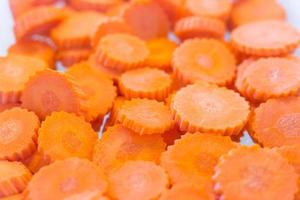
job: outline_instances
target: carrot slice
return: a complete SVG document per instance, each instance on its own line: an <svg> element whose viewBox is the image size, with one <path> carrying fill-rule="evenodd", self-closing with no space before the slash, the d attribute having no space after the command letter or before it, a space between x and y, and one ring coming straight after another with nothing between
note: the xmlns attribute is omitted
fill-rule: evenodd
<svg viewBox="0 0 300 200"><path fill-rule="evenodd" d="M13 195L7 196L3 198L0 199L2 200L23 200L24 199L24 195L22 194L15 194L17 195Z"/></svg>
<svg viewBox="0 0 300 200"><path fill-rule="evenodd" d="M198 37L199 38L214 38L221 39L225 36L226 27L224 22L218 19L196 16L189 16L191 17L186 17L181 19L176 22L174 31L177 36L182 40L186 40L186 39Z"/></svg>
<svg viewBox="0 0 300 200"><path fill-rule="evenodd" d="M91 159L92 157L93 148L96 142L97 138L97 134L92 128L90 124L85 121L81 118L71 113L61 112L55 112L48 116L42 124L39 130L38 145L38 151L48 157L50 161L60 160L65 159L71 157L77 157L82 158Z"/></svg>
<svg viewBox="0 0 300 200"><path fill-rule="evenodd" d="M219 157L232 149L237 147L238 143L233 142L229 137L198 133L199 132L192 134L188 133L182 136L181 139L176 140L174 145L168 147L167 151L162 154L161 159L161 164L167 172L171 180L172 184L192 183L197 184L201 183L208 178L211 178L214 172L214 168L218 162Z"/></svg>
<svg viewBox="0 0 300 200"><path fill-rule="evenodd" d="M235 82L235 88L239 91L243 90L242 89L243 83L246 76L245 73L247 70L247 69L249 65L256 61L253 59L246 59L242 61L239 65L237 69L237 76ZM245 97L245 94L244 95Z"/></svg>
<svg viewBox="0 0 300 200"><path fill-rule="evenodd" d="M241 147L231 151L228 155L224 156L216 167L214 176L215 186L214 188L221 197L220 198L225 199L248 200L258 200L256 199L265 200L279 200L283 199L288 200L293 200L297 189L297 175L291 165L289 165L287 161L277 153L268 149L263 149L258 146L253 146L251 147Z"/></svg>
<svg viewBox="0 0 300 200"><path fill-rule="evenodd" d="M115 5L117 5L123 1L121 0L71 0L68 2L70 5L70 6L78 10L90 10L101 11L105 11L111 7L112 7Z"/></svg>
<svg viewBox="0 0 300 200"><path fill-rule="evenodd" d="M213 39L201 39L195 38L184 42L175 50L172 61L173 69L177 79L180 80L183 84L194 83L200 80L219 85L224 86L230 84L233 80L235 76L236 66L236 62L233 53L221 42L217 40Z"/></svg>
<svg viewBox="0 0 300 200"><path fill-rule="evenodd" d="M181 18L187 15L188 14L184 5L184 4L186 0L155 0L163 9L167 15L169 19L172 24L174 23Z"/></svg>
<svg viewBox="0 0 300 200"><path fill-rule="evenodd" d="M2 104L11 103L15 103L19 102L21 94L25 86L25 84L29 79L32 76L38 71L44 70L44 69L48 68L47 64L43 61L39 59L33 58L27 56L15 55L12 54L5 57L0 57L0 103Z"/></svg>
<svg viewBox="0 0 300 200"><path fill-rule="evenodd" d="M114 100L113 106L110 113L109 118L106 124L106 127L114 125L117 121L118 114L126 99L123 97L120 96L118 97Z"/></svg>
<svg viewBox="0 0 300 200"><path fill-rule="evenodd" d="M33 177L25 191L25 199L30 199L35 200L43 198L43 200L64 199L91 199L106 192L108 185L106 178L102 171L94 164L88 160L76 158L71 158L61 161L57 161L50 165L45 167L33 176Z"/></svg>
<svg viewBox="0 0 300 200"><path fill-rule="evenodd" d="M30 172L22 163L18 162L0 161L0 198L20 193L24 190L27 184L30 180L32 176Z"/></svg>
<svg viewBox="0 0 300 200"><path fill-rule="evenodd" d="M115 125L108 128L103 134L101 140L98 140L94 148L93 161L101 168L106 172L109 173L117 169L125 163L125 162L130 161L139 160L152 161L159 164L160 155L164 151L166 146L161 135L157 134L153 135L140 135L126 128L121 125Z"/></svg>
<svg viewBox="0 0 300 200"><path fill-rule="evenodd" d="M168 178L166 174L163 169L159 166L152 162L144 161L129 161L120 168L109 175L110 186L109 191L110 196L115 199L130 200L150 200L158 198L163 191L165 191L168 185Z"/></svg>
<svg viewBox="0 0 300 200"><path fill-rule="evenodd" d="M147 47L145 42L138 38L134 36L126 34L117 33L113 34L110 34L102 38L99 42L96 52L96 58L99 64L101 64L105 67L119 71L124 71L142 66L143 66L149 54L149 51Z"/></svg>
<svg viewBox="0 0 300 200"><path fill-rule="evenodd" d="M37 151L36 151L28 158L22 161L33 174L37 173L40 169L50 164L51 163L47 156Z"/></svg>
<svg viewBox="0 0 300 200"><path fill-rule="evenodd" d="M250 112L250 107L247 101L246 101L237 93L228 89L206 84L194 84L181 89L174 96L171 107L172 112L176 122L180 127L180 131L198 132L196 131L214 133L232 136L237 135L242 131L248 120Z"/></svg>
<svg viewBox="0 0 300 200"><path fill-rule="evenodd" d="M163 101L170 93L172 88L172 80L170 75L163 71L158 69L148 68L139 68L141 69L136 69L128 71L122 74L119 80L119 88L121 93L127 98L142 98L155 99L159 101Z"/></svg>
<svg viewBox="0 0 300 200"><path fill-rule="evenodd" d="M167 106L162 103L155 100L143 99L133 99L129 101L125 101L118 114L117 120L126 127L142 135L147 134L159 134L171 129L173 126L173 122L171 113Z"/></svg>
<svg viewBox="0 0 300 200"><path fill-rule="evenodd" d="M287 97L285 98L275 99L271 99L266 102L262 104L255 110L253 115L249 123L249 131L252 137L259 143L266 147L273 147L287 145L291 145L296 144L300 142L300 137L299 132L300 128L299 124L300 120L300 97Z"/></svg>
<svg viewBox="0 0 300 200"><path fill-rule="evenodd" d="M35 112L42 120L48 115L55 111L61 111L72 112L81 115L88 117L86 113L87 107L85 104L85 99L83 91L76 84L71 77L52 70L45 70L38 73L33 77L29 81L26 85L21 97L22 107Z"/></svg>
<svg viewBox="0 0 300 200"><path fill-rule="evenodd" d="M57 55L56 56L57 60L59 60L64 66L65 67L69 67L75 64L85 60L88 59L91 52L91 49L89 48L80 48L76 49L70 49L58 51Z"/></svg>
<svg viewBox="0 0 300 200"><path fill-rule="evenodd" d="M299 45L300 41L300 33L293 27L289 24L285 22L277 20L268 20L262 21L254 22L240 26L234 30L231 35L231 43L234 49L240 52L247 54L251 56L279 56L283 54L287 54L293 51ZM268 35L268 37L264 36Z"/></svg>

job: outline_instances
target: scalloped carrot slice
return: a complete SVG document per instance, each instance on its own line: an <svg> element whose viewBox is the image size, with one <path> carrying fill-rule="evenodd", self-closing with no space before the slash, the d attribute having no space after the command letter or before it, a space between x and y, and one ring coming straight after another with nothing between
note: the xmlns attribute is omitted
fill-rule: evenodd
<svg viewBox="0 0 300 200"><path fill-rule="evenodd" d="M23 191L30 180L32 176L30 172L22 163L18 162L0 161L0 198L12 195L17 194Z"/></svg>
<svg viewBox="0 0 300 200"><path fill-rule="evenodd" d="M30 157L22 161L33 174L37 173L40 169L50 164L51 163L47 156L42 153L35 151Z"/></svg>
<svg viewBox="0 0 300 200"><path fill-rule="evenodd" d="M114 100L112 108L110 112L109 118L105 125L106 127L111 126L115 124L116 124L117 120L118 114L126 99L124 97L120 96L119 96Z"/></svg>
<svg viewBox="0 0 300 200"><path fill-rule="evenodd" d="M215 135L203 134L198 132L193 134L189 133L183 135L180 139L176 140L174 145L168 147L167 151L162 154L161 159L161 164L167 172L173 184L191 183L198 184L202 183L204 179L211 178L214 172L214 168L218 162L219 157L232 149L237 147L238 143L233 142L229 137Z"/></svg>
<svg viewBox="0 0 300 200"><path fill-rule="evenodd" d="M65 67L69 67L80 62L88 59L92 50L89 48L79 48L77 49L72 49L62 50L58 51L57 56L56 54L56 59L60 61L64 66Z"/></svg>
<svg viewBox="0 0 300 200"><path fill-rule="evenodd" d="M128 161L141 160L152 161L159 164L160 154L164 151L166 146L164 142L162 137L158 134L154 135L140 135L118 124L108 128L103 134L101 139L96 143L94 150L93 157L93 161L101 168L106 172L109 173L117 169L121 166Z"/></svg>
<svg viewBox="0 0 300 200"><path fill-rule="evenodd" d="M201 39L195 38L184 42L176 49L173 55L172 66L175 74L178 80L180 80L183 84L194 83L200 80L219 85L224 86L230 84L233 80L235 76L236 67L236 63L234 55L226 45L219 41L215 39Z"/></svg>
<svg viewBox="0 0 300 200"><path fill-rule="evenodd" d="M24 195L22 193L20 194L19 194L7 196L3 198L0 199L2 200L23 200L24 199Z"/></svg>
<svg viewBox="0 0 300 200"><path fill-rule="evenodd" d="M215 173L214 177L215 185L214 190L221 196L219 197L224 199L247 200L258 200L256 199L265 200L279 200L283 199L288 200L293 200L294 196L297 191L297 175L291 165L282 157L278 153L268 149L263 149L258 146L254 146L250 147L241 147L231 151L228 155L222 157L215 169Z"/></svg>
<svg viewBox="0 0 300 200"><path fill-rule="evenodd" d="M89 10L102 11L102 12L107 10L112 7L121 3L122 3L122 0L71 0L68 2L70 5L70 6L78 10Z"/></svg>
<svg viewBox="0 0 300 200"><path fill-rule="evenodd" d="M86 158L91 160L94 146L96 142L97 138L97 134L92 128L90 124L83 119L71 113L63 112L54 112L44 120L39 130L38 145L38 151L48 157L50 161L60 160L72 157Z"/></svg>
<svg viewBox="0 0 300 200"><path fill-rule="evenodd" d="M64 199L92 199L97 196L105 193L107 189L108 185L106 178L102 171L94 164L88 160L76 158L72 158L64 160L55 162L45 167L34 175L32 179L28 185L25 192L25 199L39 200L43 196L43 200Z"/></svg>
<svg viewBox="0 0 300 200"><path fill-rule="evenodd" d="M166 174L163 169L159 166L152 162L144 161L129 161L117 170L113 172L109 175L109 180L110 184L109 193L110 196L115 199L130 200L150 200L158 198L163 191L165 191L168 186L168 178Z"/></svg>

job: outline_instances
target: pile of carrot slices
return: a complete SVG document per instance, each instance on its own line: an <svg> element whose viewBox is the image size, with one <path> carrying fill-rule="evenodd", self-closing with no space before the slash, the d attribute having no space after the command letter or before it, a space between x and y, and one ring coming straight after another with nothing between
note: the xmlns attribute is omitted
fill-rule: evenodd
<svg viewBox="0 0 300 200"><path fill-rule="evenodd" d="M9 200L210 200L300 200L300 58L293 54L300 44L300 32L287 22L284 8L275 0L61 0L9 0L11 11L15 21L14 28L16 43L9 48L5 57L0 57L0 199ZM242 141L244 135L252 137L253 144L247 147Z"/></svg>

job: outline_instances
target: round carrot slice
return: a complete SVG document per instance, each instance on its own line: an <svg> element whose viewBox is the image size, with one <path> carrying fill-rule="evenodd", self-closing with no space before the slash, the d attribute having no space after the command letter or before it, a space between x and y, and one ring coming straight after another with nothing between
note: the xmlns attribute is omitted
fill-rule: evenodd
<svg viewBox="0 0 300 200"><path fill-rule="evenodd" d="M276 20L268 20L262 21L254 22L240 26L234 30L231 35L231 43L234 49L235 49L239 52L254 56L279 56L283 54L287 54L293 51L299 45L300 41L300 33L293 27L287 23L282 21ZM265 36L268 35L268 37Z"/></svg>
<svg viewBox="0 0 300 200"><path fill-rule="evenodd" d="M188 40L181 44L175 51L173 55L172 66L177 79L181 81L183 84L194 83L200 80L216 84L222 86L228 85L232 82L235 76L236 67L236 63L235 58L232 52L221 42L217 40L213 39L200 39L196 38L194 39Z"/></svg>
<svg viewBox="0 0 300 200"><path fill-rule="evenodd" d="M164 10L168 17L171 23L174 23L181 18L187 15L187 12L185 7L184 4L186 0L155 0L162 8Z"/></svg>
<svg viewBox="0 0 300 200"><path fill-rule="evenodd" d="M180 131L198 132L196 131L214 133L231 136L238 135L246 124L250 113L250 107L247 101L246 101L237 93L228 89L206 84L194 84L181 89L175 95L172 100L171 109L177 123L180 127Z"/></svg>
<svg viewBox="0 0 300 200"><path fill-rule="evenodd" d="M143 66L146 60L149 55L149 51L147 47L145 42L138 38L134 36L126 34L116 33L114 34L110 34L102 38L99 42L96 52L96 57L97 61L105 67L113 69L119 71L126 71L126 70Z"/></svg>
<svg viewBox="0 0 300 200"><path fill-rule="evenodd" d="M33 58L27 56L15 55L12 54L5 57L0 57L0 104L14 103L19 102L21 94L24 88L25 84L29 79L32 76L38 71L44 70L49 66L43 61L39 59Z"/></svg>
<svg viewBox="0 0 300 200"><path fill-rule="evenodd" d="M198 132L193 134L188 133L182 136L181 139L176 140L174 145L168 147L167 151L162 154L161 159L161 164L167 172L173 184L192 183L196 184L201 183L206 179L211 177L213 175L215 166L218 162L219 157L232 149L237 147L238 143L233 142L229 137L215 135L203 134Z"/></svg>
<svg viewBox="0 0 300 200"><path fill-rule="evenodd" d="M37 173L39 170L45 166L49 165L51 163L47 156L37 151L34 153L28 158L22 161L33 174Z"/></svg>
<svg viewBox="0 0 300 200"><path fill-rule="evenodd" d="M117 5L120 3L122 3L122 0L70 0L68 3L74 8L78 10L91 10L100 11L104 11L115 5Z"/></svg>
<svg viewBox="0 0 300 200"><path fill-rule="evenodd" d="M245 73L246 75L245 71L246 72L249 65L256 61L253 59L246 59L242 61L237 68L237 76L235 82L235 88L239 91L243 90L242 89L244 80L246 76Z"/></svg>
<svg viewBox="0 0 300 200"><path fill-rule="evenodd" d="M291 165L289 165L287 161L277 153L271 150L259 148L258 146L254 146L250 147L241 147L231 151L228 155L224 156L215 168L215 173L214 177L215 185L214 190L224 199L247 200L258 200L256 199L265 200L279 200L283 199L288 200L293 200L297 189L297 175Z"/></svg>
<svg viewBox="0 0 300 200"><path fill-rule="evenodd" d="M116 98L113 103L113 106L110 113L109 118L105 125L106 126L110 126L114 125L117 121L118 114L126 99L123 97L120 96Z"/></svg>
<svg viewBox="0 0 300 200"><path fill-rule="evenodd" d="M23 191L30 180L32 176L30 172L22 163L18 162L0 161L0 198L5 197L11 195L17 194Z"/></svg>
<svg viewBox="0 0 300 200"><path fill-rule="evenodd" d="M108 128L103 134L101 140L98 140L94 148L93 161L101 168L106 172L111 172L117 169L121 166L128 161L139 160L152 161L159 164L160 155L164 151L166 146L161 135L157 134L153 135L140 135L126 128L121 125L115 125Z"/></svg>
<svg viewBox="0 0 300 200"><path fill-rule="evenodd" d="M133 99L124 103L120 110L118 114L118 121L126 127L142 135L147 134L159 134L163 133L168 130L170 130L173 126L173 122L171 113L167 106L162 103L155 100L143 99Z"/></svg>
<svg viewBox="0 0 300 200"><path fill-rule="evenodd" d="M77 157L82 158L91 159L92 157L93 148L96 142L97 138L97 134L92 128L90 124L85 121L81 118L71 113L61 112L55 112L47 117L41 126L39 130L38 145L38 150L52 161L65 159L71 157Z"/></svg>
<svg viewBox="0 0 300 200"><path fill-rule="evenodd" d="M259 143L266 147L272 147L279 146L296 144L300 142L300 137L299 133L300 127L300 97L288 97L284 98L276 99L271 99L266 102L262 104L255 110L253 115L249 123L249 131L252 137Z"/></svg>
<svg viewBox="0 0 300 200"><path fill-rule="evenodd" d="M172 87L172 80L170 75L163 71L158 69L148 68L139 68L141 69L136 69L128 71L122 74L119 80L119 88L121 93L127 98L142 98L155 99L159 101L163 101L167 97L171 91Z"/></svg>
<svg viewBox="0 0 300 200"><path fill-rule="evenodd" d="M89 58L91 51L91 49L89 48L80 48L76 49L70 49L58 51L58 52L56 56L57 60L59 60L64 66L65 67L69 67L75 64L85 60Z"/></svg>
<svg viewBox="0 0 300 200"><path fill-rule="evenodd" d="M0 199L2 200L23 200L24 199L24 195L22 193L20 194L19 194L7 196L3 198Z"/></svg>
<svg viewBox="0 0 300 200"><path fill-rule="evenodd" d="M43 198L43 200L64 199L91 199L106 192L108 186L106 178L103 173L96 165L89 161L84 159L75 158L72 158L61 161L57 161L50 165L45 167L34 175L27 188L25 192L25 199L30 199L34 200Z"/></svg>
<svg viewBox="0 0 300 200"><path fill-rule="evenodd" d="M189 16L191 17L186 17L181 19L176 22L174 31L177 36L182 40L186 40L186 39L198 37L199 38L214 38L221 39L225 36L226 27L224 22L218 19L196 16Z"/></svg>
<svg viewBox="0 0 300 200"><path fill-rule="evenodd" d="M163 169L159 166L152 162L144 161L129 161L117 170L113 172L109 175L110 186L109 191L110 196L115 199L130 200L150 200L158 198L163 191L165 191L168 186L168 178L166 174Z"/></svg>

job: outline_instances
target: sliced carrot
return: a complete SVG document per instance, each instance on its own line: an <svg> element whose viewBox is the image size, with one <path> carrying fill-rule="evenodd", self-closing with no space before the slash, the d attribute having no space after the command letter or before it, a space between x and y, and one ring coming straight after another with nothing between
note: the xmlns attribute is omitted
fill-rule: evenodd
<svg viewBox="0 0 300 200"><path fill-rule="evenodd" d="M215 169L215 173L214 177L215 185L214 190L219 194L221 199L250 200L258 200L256 199L265 200L279 200L283 199L288 200L293 200L294 196L297 191L297 175L292 167L280 154L268 149L263 149L258 146L246 147L244 146L231 151L228 155L222 157Z"/></svg>
<svg viewBox="0 0 300 200"><path fill-rule="evenodd" d="M150 200L158 198L163 191L165 191L168 185L168 178L166 174L163 169L159 166L152 162L144 161L129 161L120 168L109 175L110 186L109 190L109 194L112 198L116 199L129 200Z"/></svg>
<svg viewBox="0 0 300 200"><path fill-rule="evenodd" d="M18 162L0 161L0 198L20 193L24 190L27 184L30 180L32 176L30 172L22 163Z"/></svg>
<svg viewBox="0 0 300 200"><path fill-rule="evenodd" d="M82 158L91 159L92 157L93 148L96 142L97 138L97 134L92 128L90 124L85 121L81 118L71 113L61 112L55 112L48 116L43 122L39 130L38 145L38 151L48 157L50 161L60 160L65 159L71 157L77 157Z"/></svg>
<svg viewBox="0 0 300 200"><path fill-rule="evenodd" d="M129 101L125 101L118 114L117 120L124 126L142 135L147 134L160 134L171 129L173 126L173 122L171 113L167 106L162 103L155 100L143 99L133 99Z"/></svg>
<svg viewBox="0 0 300 200"><path fill-rule="evenodd" d="M179 127L177 125L173 125L175 126L171 129L163 133L162 136L165 143L169 146L169 145L173 145L175 141L176 140L180 138L184 133L180 131Z"/></svg>
<svg viewBox="0 0 300 200"><path fill-rule="evenodd" d="M187 15L188 14L184 5L184 4L186 0L155 0L163 9L167 15L171 23L174 23L181 18Z"/></svg>
<svg viewBox="0 0 300 200"><path fill-rule="evenodd" d="M60 61L64 66L65 67L69 67L75 64L88 59L90 55L91 51L91 49L89 48L79 48L77 49L72 49L62 50L58 51L57 56L56 54L56 59Z"/></svg>
<svg viewBox="0 0 300 200"><path fill-rule="evenodd" d="M120 110L126 99L123 97L120 96L118 97L114 100L113 106L110 113L109 118L106 124L106 127L114 125L117 121L118 114Z"/></svg>
<svg viewBox="0 0 300 200"><path fill-rule="evenodd" d="M11 103L15 103L19 102L21 94L24 88L25 84L29 79L32 76L38 71L44 70L49 66L43 61L39 59L33 58L27 56L15 55L12 54L5 57L0 57L0 103L2 104Z"/></svg>
<svg viewBox="0 0 300 200"><path fill-rule="evenodd" d="M239 146L228 137L220 136L209 134L203 134L198 132L193 134L188 133L182 136L181 139L176 140L174 145L168 147L167 151L162 154L161 160L161 164L167 172L171 180L172 184L177 184L190 183L199 184L208 178L211 178L214 172L214 168L218 162L219 157L224 154L225 154L230 150Z"/></svg>
<svg viewBox="0 0 300 200"><path fill-rule="evenodd" d="M101 139L97 142L94 149L93 160L96 164L106 172L109 173L117 169L125 163L125 162L130 161L139 160L152 161L159 164L160 155L165 149L166 145L163 141L163 138L159 134L153 135L140 135L118 124L108 128L103 134Z"/></svg>
<svg viewBox="0 0 300 200"><path fill-rule="evenodd" d="M105 67L115 70L120 71L124 71L142 66L143 66L146 60L149 55L149 51L147 47L145 42L138 38L134 36L127 34L116 33L114 34L110 34L102 38L99 42L96 52L96 58L99 64L101 64Z"/></svg>
<svg viewBox="0 0 300 200"><path fill-rule="evenodd" d="M70 5L70 6L76 9L81 10L91 10L100 11L104 11L115 5L121 4L122 0L71 0L68 2Z"/></svg>
<svg viewBox="0 0 300 200"><path fill-rule="evenodd" d="M50 164L51 163L47 156L37 151L35 151L31 156L26 159L22 161L33 174L37 173L40 169Z"/></svg>
<svg viewBox="0 0 300 200"><path fill-rule="evenodd" d="M61 161L57 161L50 165L45 167L33 176L25 191L25 199L39 200L41 197L45 200L62 199L92 199L97 196L99 196L106 192L108 185L106 178L102 171L94 164L88 160L76 158L71 158Z"/></svg>
<svg viewBox="0 0 300 200"><path fill-rule="evenodd" d="M228 89L206 84L200 83L198 84L190 85L178 91L173 98L171 108L175 120L179 126L181 131L198 132L196 131L214 133L231 136L238 135L242 131L248 120L250 112L250 107L247 101L246 101L237 93Z"/></svg>
<svg viewBox="0 0 300 200"><path fill-rule="evenodd" d="M172 66L177 79L181 81L183 84L194 83L200 80L219 85L224 86L230 84L233 80L235 76L236 67L236 63L235 58L232 52L221 42L217 40L213 39L200 39L196 38L194 39L188 40L181 44L175 51L173 55Z"/></svg>
<svg viewBox="0 0 300 200"><path fill-rule="evenodd" d="M19 194L7 196L3 198L0 199L2 200L23 200L24 199L24 195L21 193Z"/></svg>
<svg viewBox="0 0 300 200"><path fill-rule="evenodd" d="M235 82L235 88L239 91L243 90L242 89L243 83L246 76L245 73L247 70L248 66L250 66L250 64L251 64L256 60L252 59L246 59L242 61L239 65L237 71L237 76Z"/></svg>
<svg viewBox="0 0 300 200"><path fill-rule="evenodd" d="M0 104L0 113L6 110L16 107L20 107L22 105L19 103L8 103L4 104Z"/></svg>
<svg viewBox="0 0 300 200"><path fill-rule="evenodd" d="M155 99L159 101L163 101L170 93L172 88L172 80L170 75L163 71L158 69L148 68L139 68L141 69L136 69L128 71L122 74L119 80L119 88L121 93L127 98L142 98Z"/></svg>

